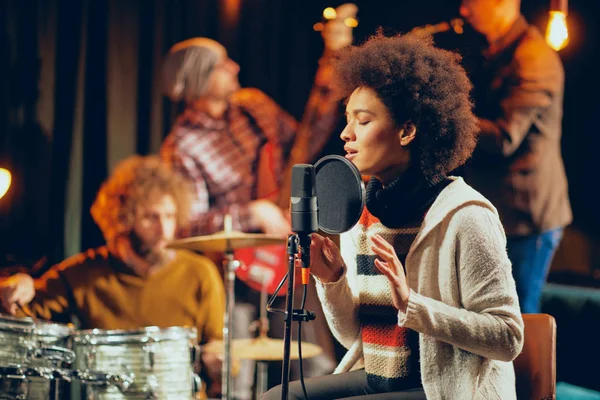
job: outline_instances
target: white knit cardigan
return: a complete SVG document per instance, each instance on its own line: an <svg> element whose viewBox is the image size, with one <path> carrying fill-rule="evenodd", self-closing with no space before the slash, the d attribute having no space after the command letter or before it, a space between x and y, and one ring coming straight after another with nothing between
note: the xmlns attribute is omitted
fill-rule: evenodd
<svg viewBox="0 0 600 400"><path fill-rule="evenodd" d="M428 212L406 259L407 280L411 290L406 313L398 312L398 324L419 332L421 380L428 400L496 399L509 400L516 399L514 368L512 362L521 351L523 343L523 324L510 263L506 250L506 238L496 210L492 204L460 178L454 179L439 195ZM329 325L334 335L348 350L335 373L348 371L362 360L362 345L358 315L358 294L356 290L356 239L359 229L353 229L341 237L341 248L346 266L344 273L337 282L325 284L317 280L317 290Z"/></svg>

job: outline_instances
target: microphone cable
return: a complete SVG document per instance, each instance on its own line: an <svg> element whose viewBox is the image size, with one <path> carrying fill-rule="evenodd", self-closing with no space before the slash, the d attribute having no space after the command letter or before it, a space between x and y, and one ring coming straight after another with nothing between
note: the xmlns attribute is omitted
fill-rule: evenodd
<svg viewBox="0 0 600 400"><path fill-rule="evenodd" d="M299 365L300 381L302 388L305 400L308 400L308 396L304 380L303 368L302 349L302 336L301 327L302 319L298 319L298 345ZM303 285L303 291L302 300L300 308L303 311L305 306L307 295L307 283Z"/></svg>

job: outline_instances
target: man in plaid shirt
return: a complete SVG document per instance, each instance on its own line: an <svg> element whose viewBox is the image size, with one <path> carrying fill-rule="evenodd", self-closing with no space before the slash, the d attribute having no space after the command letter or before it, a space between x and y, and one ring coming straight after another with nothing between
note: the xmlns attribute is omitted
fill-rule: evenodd
<svg viewBox="0 0 600 400"><path fill-rule="evenodd" d="M299 125L297 121L260 90L252 88L241 89L238 79L239 65L229 58L224 47L217 42L206 38L193 38L174 45L169 52L164 66L165 89L172 101L185 101L186 108L177 120L161 148L162 159L193 180L196 190L196 200L193 206L194 222L189 229L179 234L183 237L210 234L223 229L224 214L232 215L233 229L248 232L261 232L283 236L290 234L290 224L283 210L270 201L257 197L269 194L260 189L264 181L272 180L271 186L276 189L281 183L284 167ZM319 104L314 104L306 121L311 137L304 162L312 162L329 138L339 117L337 101L327 84L327 63L323 57L312 94L318 94ZM268 154L269 160L268 175L258 167L261 154ZM263 152L267 143L269 151Z"/></svg>
<svg viewBox="0 0 600 400"><path fill-rule="evenodd" d="M326 53L320 61L313 89L306 108L302 126L291 116L260 90L252 88L241 89L238 79L239 65L229 58L224 46L208 38L194 38L175 44L170 50L164 66L165 91L172 100L185 102L185 110L178 118L161 148L162 159L190 178L197 189L190 228L178 233L182 237L207 235L223 229L224 215L232 215L233 229L248 232L262 232L286 237L291 231L288 212L273 202L284 179L291 179L284 170L297 134L300 130L308 147L302 149L302 161L297 161L294 148L294 162L313 162L332 134L340 116L338 101L329 86L331 71L329 64L333 51L326 46ZM252 299L255 293L236 286L236 323L234 327L234 337L240 338L248 335L248 325L242 321L255 311ZM254 375L251 361L243 361L241 371L234 383L234 398L239 399L251 398L251 388ZM305 374L313 376L331 372L335 364L333 359L325 355L305 361ZM305 324L305 338L319 336L319 342L334 346L325 324L320 330L313 324ZM273 338L282 332L275 326L282 322L279 317L271 322Z"/></svg>

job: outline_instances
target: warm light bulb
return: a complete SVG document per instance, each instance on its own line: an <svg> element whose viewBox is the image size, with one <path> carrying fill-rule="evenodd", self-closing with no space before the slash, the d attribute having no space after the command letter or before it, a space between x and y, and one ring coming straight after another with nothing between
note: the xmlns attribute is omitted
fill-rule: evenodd
<svg viewBox="0 0 600 400"><path fill-rule="evenodd" d="M9 188L11 184L11 173L7 169L1 168L0 169L0 198L1 198L5 195Z"/></svg>
<svg viewBox="0 0 600 400"><path fill-rule="evenodd" d="M550 11L550 17L547 28L546 33L546 41L550 47L557 51L558 51L566 47L568 43L568 30L566 22L566 13L559 11Z"/></svg>
<svg viewBox="0 0 600 400"><path fill-rule="evenodd" d="M323 17L328 20L336 19L337 15L336 11L335 9L331 7L327 7L323 12Z"/></svg>

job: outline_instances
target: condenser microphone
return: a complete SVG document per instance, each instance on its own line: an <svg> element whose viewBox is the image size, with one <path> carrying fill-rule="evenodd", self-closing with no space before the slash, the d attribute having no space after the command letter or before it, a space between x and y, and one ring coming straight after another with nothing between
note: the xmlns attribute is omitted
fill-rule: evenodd
<svg viewBox="0 0 600 400"><path fill-rule="evenodd" d="M315 170L313 165L307 164L297 164L292 167L291 196L291 227L292 231L298 234L309 234L318 231L318 213L315 178Z"/></svg>
<svg viewBox="0 0 600 400"><path fill-rule="evenodd" d="M297 234L301 252L302 268L302 282L304 285L308 284L310 277L310 245L311 241L310 234L318 231L318 213L315 178L315 170L313 165L307 164L297 164L292 167L291 198L291 230Z"/></svg>

